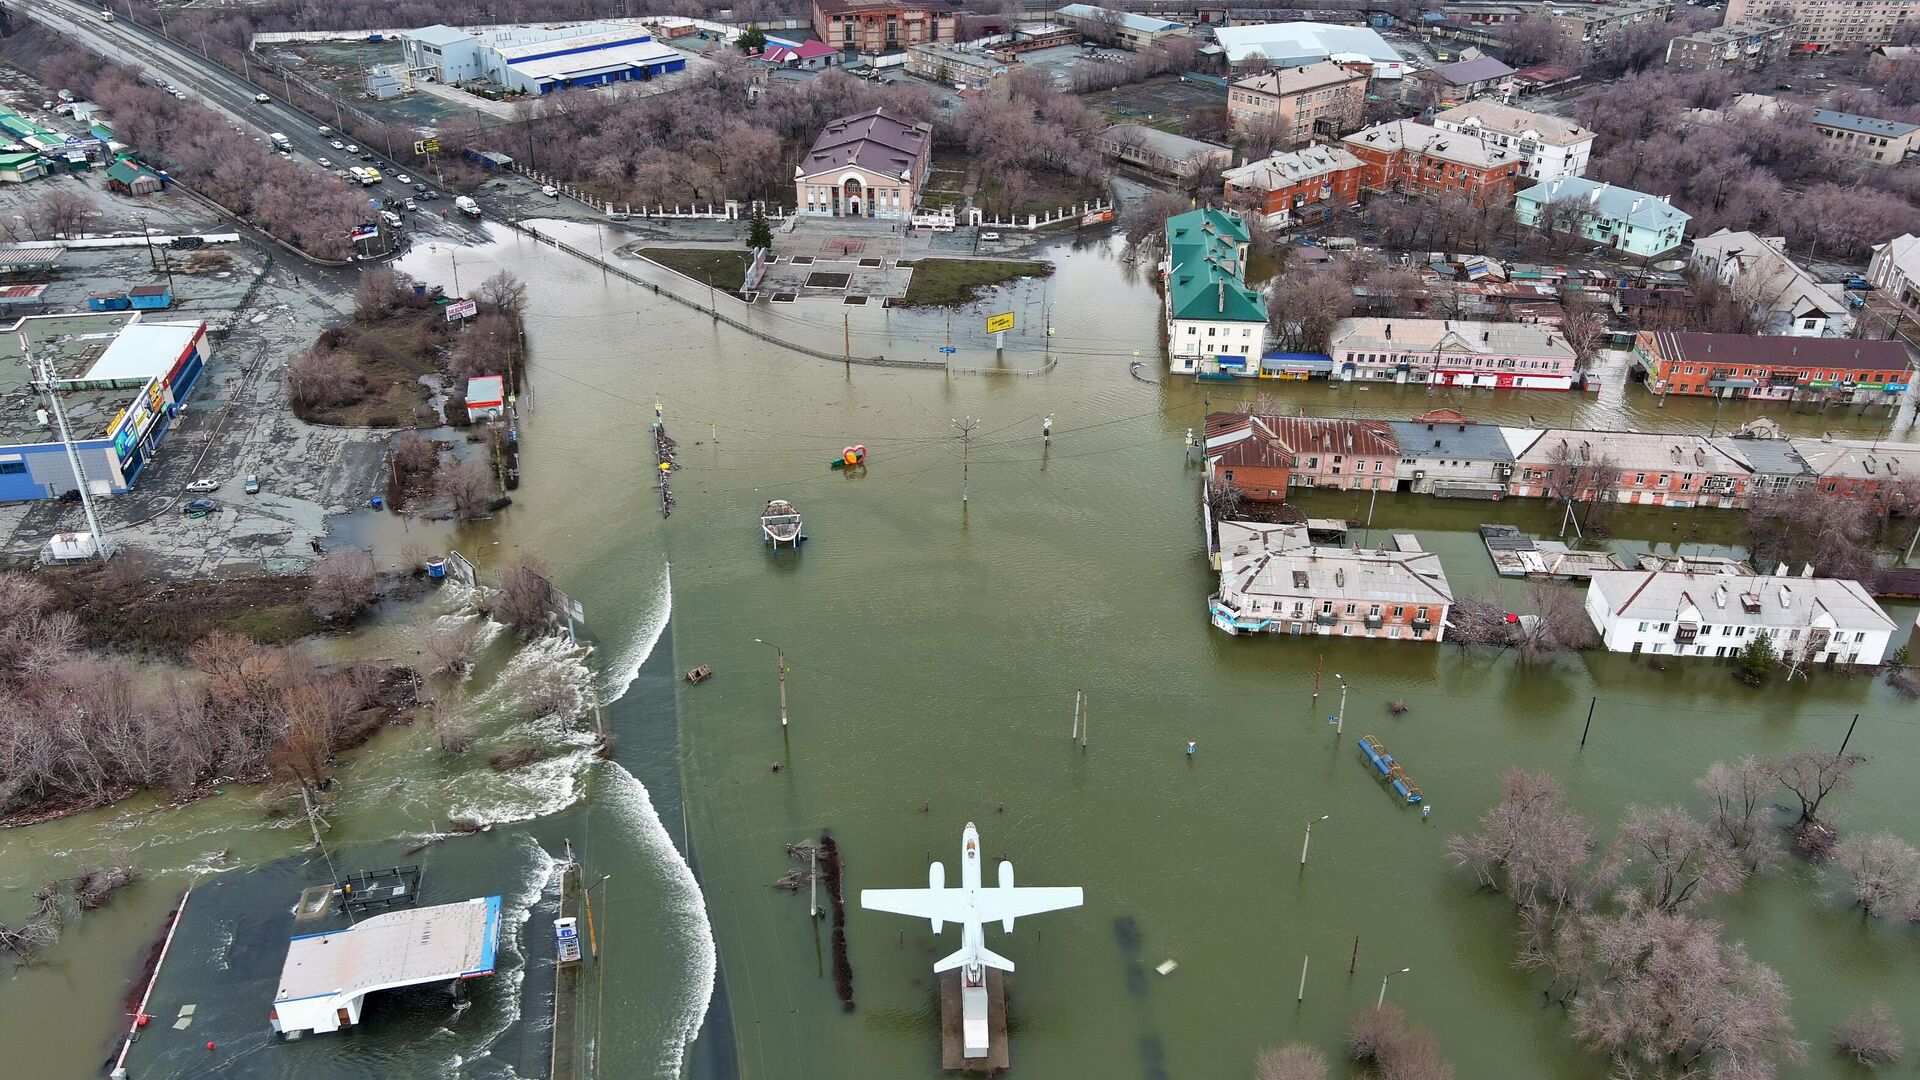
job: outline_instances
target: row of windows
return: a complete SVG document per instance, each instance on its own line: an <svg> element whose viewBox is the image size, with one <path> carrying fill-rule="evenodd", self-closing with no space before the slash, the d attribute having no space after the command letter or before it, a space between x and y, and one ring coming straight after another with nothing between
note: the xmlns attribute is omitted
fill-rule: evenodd
<svg viewBox="0 0 1920 1080"><path fill-rule="evenodd" d="M1767 368L1719 368L1709 365L1683 365L1680 373L1688 375L1698 374L1707 375L1718 372L1721 377L1743 377L1761 377L1772 372ZM1861 371L1811 371L1811 381L1870 381L1874 373ZM1783 375L1791 375L1797 378L1809 378L1809 373L1805 371L1792 372L1778 372Z"/></svg>
<svg viewBox="0 0 1920 1080"><path fill-rule="evenodd" d="M1305 601L1294 599L1291 603L1291 616L1297 618L1305 617ZM1323 615L1334 615L1336 601L1320 601L1319 612ZM1383 618L1383 604L1370 604L1366 618ZM1396 620L1404 620L1409 605L1393 605L1392 618ZM1428 622L1429 607L1420 605L1416 610L1415 621ZM1349 617L1358 616L1357 603L1348 601L1344 606L1344 614ZM1262 608L1263 601L1256 599L1250 603L1251 612L1259 612ZM1277 614L1281 612L1287 601L1275 601L1271 610Z"/></svg>
<svg viewBox="0 0 1920 1080"><path fill-rule="evenodd" d="M1207 330L1207 337L1224 336L1231 336L1230 332L1224 335L1217 334L1218 327L1209 327ZM1198 327L1188 324L1187 331L1188 336L1197 335ZM1243 328L1240 333L1243 338L1251 336L1251 328Z"/></svg>

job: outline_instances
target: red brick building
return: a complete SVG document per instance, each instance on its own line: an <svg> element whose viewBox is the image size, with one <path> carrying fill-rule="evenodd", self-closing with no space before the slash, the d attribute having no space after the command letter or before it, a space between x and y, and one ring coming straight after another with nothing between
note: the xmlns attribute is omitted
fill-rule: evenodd
<svg viewBox="0 0 1920 1080"><path fill-rule="evenodd" d="M1519 155L1484 144L1477 135L1452 132L1400 119L1347 135L1341 144L1363 164L1361 187L1374 192L1401 192L1426 198L1459 193L1482 207L1513 200L1517 177L1526 162Z"/></svg>
<svg viewBox="0 0 1920 1080"><path fill-rule="evenodd" d="M951 43L956 40L957 10L941 0L905 3L862 0L812 0L813 31L820 40L837 50L871 55L902 51L911 45L928 42Z"/></svg>
<svg viewBox="0 0 1920 1080"><path fill-rule="evenodd" d="M1358 203L1363 164L1357 157L1340 147L1315 145L1293 152L1277 153L1223 173L1224 195L1242 194L1253 199L1256 206L1272 225L1294 225Z"/></svg>

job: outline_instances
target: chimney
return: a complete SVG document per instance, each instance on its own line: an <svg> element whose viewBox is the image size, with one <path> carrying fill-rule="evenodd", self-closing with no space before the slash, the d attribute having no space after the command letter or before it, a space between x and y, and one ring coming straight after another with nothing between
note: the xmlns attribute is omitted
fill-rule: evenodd
<svg viewBox="0 0 1920 1080"><path fill-rule="evenodd" d="M1344 590L1345 580L1344 568L1336 568L1335 577L1336 587Z"/></svg>
<svg viewBox="0 0 1920 1080"><path fill-rule="evenodd" d="M1391 333L1392 329L1390 321L1385 324L1385 336L1386 340L1391 341Z"/></svg>
<svg viewBox="0 0 1920 1080"><path fill-rule="evenodd" d="M1803 570L1799 577L1806 578L1812 578L1814 575L1814 569L1810 562L1803 565Z"/></svg>
<svg viewBox="0 0 1920 1080"><path fill-rule="evenodd" d="M1217 305L1219 313L1224 313L1224 280L1217 283Z"/></svg>
<svg viewBox="0 0 1920 1080"><path fill-rule="evenodd" d="M1716 587L1714 597L1717 607L1724 609L1728 592L1726 585L1722 584Z"/></svg>

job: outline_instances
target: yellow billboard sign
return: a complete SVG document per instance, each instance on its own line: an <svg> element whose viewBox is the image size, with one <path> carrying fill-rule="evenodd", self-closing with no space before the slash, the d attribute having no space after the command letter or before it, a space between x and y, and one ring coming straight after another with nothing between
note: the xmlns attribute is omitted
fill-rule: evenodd
<svg viewBox="0 0 1920 1080"><path fill-rule="evenodd" d="M989 316L986 321L986 332L991 333L998 333L1010 330L1015 326L1015 315L1012 311Z"/></svg>

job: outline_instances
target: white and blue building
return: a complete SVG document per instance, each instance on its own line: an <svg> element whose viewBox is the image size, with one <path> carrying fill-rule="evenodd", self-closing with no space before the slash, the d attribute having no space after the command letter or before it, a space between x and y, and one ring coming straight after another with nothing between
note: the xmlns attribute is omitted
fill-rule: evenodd
<svg viewBox="0 0 1920 1080"><path fill-rule="evenodd" d="M127 492L155 453L204 369L211 352L204 321L146 321L138 310L86 314L29 316L0 329L0 399L10 403L0 414L0 503L57 498L78 488L78 481L42 394L36 391L21 350L22 340L36 359L52 351L56 389L92 494L107 495Z"/></svg>
<svg viewBox="0 0 1920 1080"><path fill-rule="evenodd" d="M429 26L400 35L408 77L454 84L484 79L511 91L534 94L629 81L644 81L685 70L687 56L656 41L644 26L629 23L598 22L560 27L509 26L469 30L443 25Z"/></svg>

